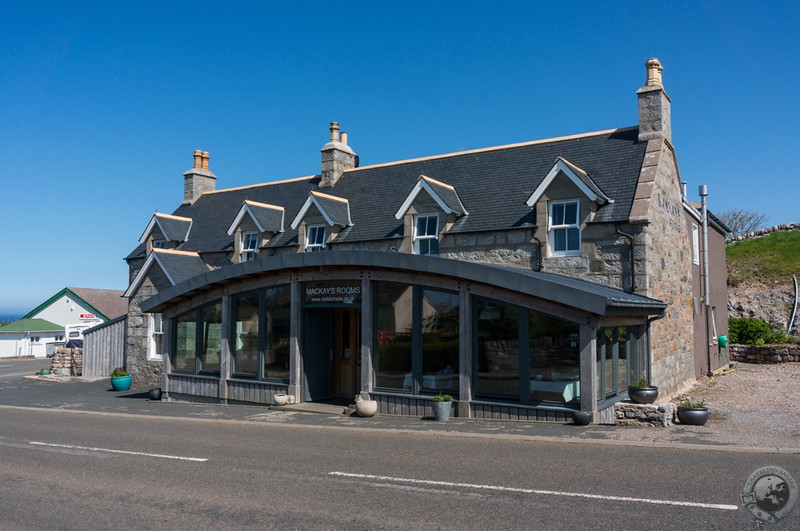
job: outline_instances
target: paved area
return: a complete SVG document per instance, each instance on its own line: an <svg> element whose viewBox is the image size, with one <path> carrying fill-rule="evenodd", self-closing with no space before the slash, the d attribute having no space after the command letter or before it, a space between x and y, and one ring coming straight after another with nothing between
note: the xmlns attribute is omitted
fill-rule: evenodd
<svg viewBox="0 0 800 531"><path fill-rule="evenodd" d="M116 414L182 418L200 421L216 421L258 423L280 423L298 427L324 427L347 430L389 430L400 433L411 432L433 436L493 438L512 438L582 444L638 445L672 447L678 446L700 451L718 450L769 453L800 454L800 431L796 425L778 434L767 443L762 439L748 440L740 435L742 426L733 426L723 414L716 422L713 413L710 422L703 427L674 425L669 427L621 427L600 425L578 426L568 423L539 423L454 419L447 422L436 422L429 419L386 416L363 418L342 415L338 407L320 408L318 413L306 412L303 408L205 403L175 401L167 402L149 400L148 388L134 388L126 392L112 391L107 379L92 381L66 377L26 377L3 380L0 384L0 407L15 407L61 410L70 414Z"/></svg>

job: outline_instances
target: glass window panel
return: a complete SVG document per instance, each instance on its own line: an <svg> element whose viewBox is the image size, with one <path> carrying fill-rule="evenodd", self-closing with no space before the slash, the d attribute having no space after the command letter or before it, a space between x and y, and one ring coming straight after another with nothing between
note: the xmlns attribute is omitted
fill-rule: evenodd
<svg viewBox="0 0 800 531"><path fill-rule="evenodd" d="M564 204L562 203L552 204L552 225L564 225Z"/></svg>
<svg viewBox="0 0 800 531"><path fill-rule="evenodd" d="M196 346L196 322L197 316L196 312L192 312L179 316L176 320L176 346L173 361L173 367L175 371L182 372L195 372Z"/></svg>
<svg viewBox="0 0 800 531"><path fill-rule="evenodd" d="M291 295L290 286L279 286L266 289L264 293L265 301L265 335L264 358L264 378L288 381L289 373L290 337L291 313Z"/></svg>
<svg viewBox="0 0 800 531"><path fill-rule="evenodd" d="M203 309L201 315L203 326L202 347L200 355L200 370L204 372L219 372L220 368L222 319L221 304L217 303Z"/></svg>
<svg viewBox="0 0 800 531"><path fill-rule="evenodd" d="M529 350L531 359L530 370L530 400L580 404L580 366L579 325L532 311L529 311Z"/></svg>
<svg viewBox="0 0 800 531"><path fill-rule="evenodd" d="M412 362L412 318L413 290L411 286L385 283L377 283L376 288L377 296L376 327L375 386L383 388L413 390Z"/></svg>
<svg viewBox="0 0 800 531"><path fill-rule="evenodd" d="M577 202L571 202L569 203L564 203L563 206L564 213L563 214L563 220L562 224L569 224L573 225L577 223Z"/></svg>
<svg viewBox="0 0 800 531"><path fill-rule="evenodd" d="M421 385L424 390L437 391L448 391L455 394L458 390L459 356L459 297L457 293L444 292L427 289L423 289L421 302L422 330L422 380Z"/></svg>
<svg viewBox="0 0 800 531"><path fill-rule="evenodd" d="M618 352L617 369L617 385L615 390L617 394L626 389L629 384L629 344L627 329L623 327L617 329Z"/></svg>
<svg viewBox="0 0 800 531"><path fill-rule="evenodd" d="M579 250L580 246L580 235L579 230L574 228L573 228L563 230L565 231L567 240L566 245L567 250Z"/></svg>
<svg viewBox="0 0 800 531"><path fill-rule="evenodd" d="M519 309L503 304L498 301L476 298L477 318L477 395L501 396L519 400L520 361L519 356Z"/></svg>
<svg viewBox="0 0 800 531"><path fill-rule="evenodd" d="M258 355L259 341L258 329L259 321L259 297L257 292L250 292L235 297L234 346L232 372L236 374L243 374L253 376L257 376L259 359Z"/></svg>
<svg viewBox="0 0 800 531"><path fill-rule="evenodd" d="M567 249L566 232L564 229L555 229L554 232L554 249L557 251L564 251Z"/></svg>

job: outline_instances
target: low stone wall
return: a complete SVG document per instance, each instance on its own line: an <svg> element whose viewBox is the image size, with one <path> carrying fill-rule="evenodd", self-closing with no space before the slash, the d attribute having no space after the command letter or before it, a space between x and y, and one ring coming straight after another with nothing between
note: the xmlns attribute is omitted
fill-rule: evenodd
<svg viewBox="0 0 800 531"><path fill-rule="evenodd" d="M83 348L70 348L60 347L55 349L51 362L51 370L53 374L64 376L76 376L82 374L83 364Z"/></svg>
<svg viewBox="0 0 800 531"><path fill-rule="evenodd" d="M644 426L665 427L672 424L675 416L676 409L675 405L671 403L651 404L640 404L627 401L615 403L615 425L620 426Z"/></svg>
<svg viewBox="0 0 800 531"><path fill-rule="evenodd" d="M759 364L771 364L789 362L800 362L800 345L743 345L737 344L729 346L729 354L731 361Z"/></svg>
<svg viewBox="0 0 800 531"><path fill-rule="evenodd" d="M800 230L800 223L788 223L766 228L760 229L729 238L727 243L734 243L740 241L766 236L775 232L798 230Z"/></svg>

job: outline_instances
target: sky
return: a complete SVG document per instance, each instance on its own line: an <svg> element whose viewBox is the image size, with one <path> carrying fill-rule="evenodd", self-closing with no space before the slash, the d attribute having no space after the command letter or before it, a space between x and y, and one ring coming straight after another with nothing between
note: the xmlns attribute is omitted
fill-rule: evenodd
<svg viewBox="0 0 800 531"><path fill-rule="evenodd" d="M799 221L798 112L800 2L413 2L85 2L5 1L0 4L0 240L0 314L26 313L65 287L126 289L129 278L124 257L134 249L154 212L172 213L182 202L184 172L192 166L194 148L208 151L219 189L313 175L320 171L320 149L328 139L328 123L337 120L364 165L637 125L637 90L645 83L645 60L657 56L663 65L664 86L672 102L672 136L682 177L688 184L689 198L699 203L698 185L709 186L708 206L714 212L741 208L769 215L768 226Z"/></svg>

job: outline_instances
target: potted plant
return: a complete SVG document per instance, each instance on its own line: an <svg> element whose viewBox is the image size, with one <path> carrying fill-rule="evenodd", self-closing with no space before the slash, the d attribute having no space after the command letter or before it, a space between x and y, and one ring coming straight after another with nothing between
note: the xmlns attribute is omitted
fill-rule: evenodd
<svg viewBox="0 0 800 531"><path fill-rule="evenodd" d="M51 373L51 369L49 368L44 368L40 370L40 375L50 375Z"/></svg>
<svg viewBox="0 0 800 531"><path fill-rule="evenodd" d="M132 379L131 375L124 370L124 368L116 368L111 374L110 379L112 388L116 391L125 391L129 390L131 385Z"/></svg>
<svg viewBox="0 0 800 531"><path fill-rule="evenodd" d="M708 409L705 405L705 401L700 401L694 402L688 399L685 399L679 403L677 410L677 415L681 424L702 426L708 421Z"/></svg>
<svg viewBox="0 0 800 531"><path fill-rule="evenodd" d="M439 392L439 394L435 395L432 400L432 407L435 421L449 421L453 397L450 395Z"/></svg>
<svg viewBox="0 0 800 531"><path fill-rule="evenodd" d="M590 424L593 418L593 413L590 411L576 410L572 412L573 421L575 425L584 426Z"/></svg>
<svg viewBox="0 0 800 531"><path fill-rule="evenodd" d="M378 411L378 404L376 400L371 400L367 394L365 399L361 394L355 396L355 409L358 416L365 417L372 417L376 415Z"/></svg>
<svg viewBox="0 0 800 531"><path fill-rule="evenodd" d="M646 380L641 379L635 382L628 387L628 396L633 402L641 404L650 404L654 403L658 396L658 387L649 385Z"/></svg>

